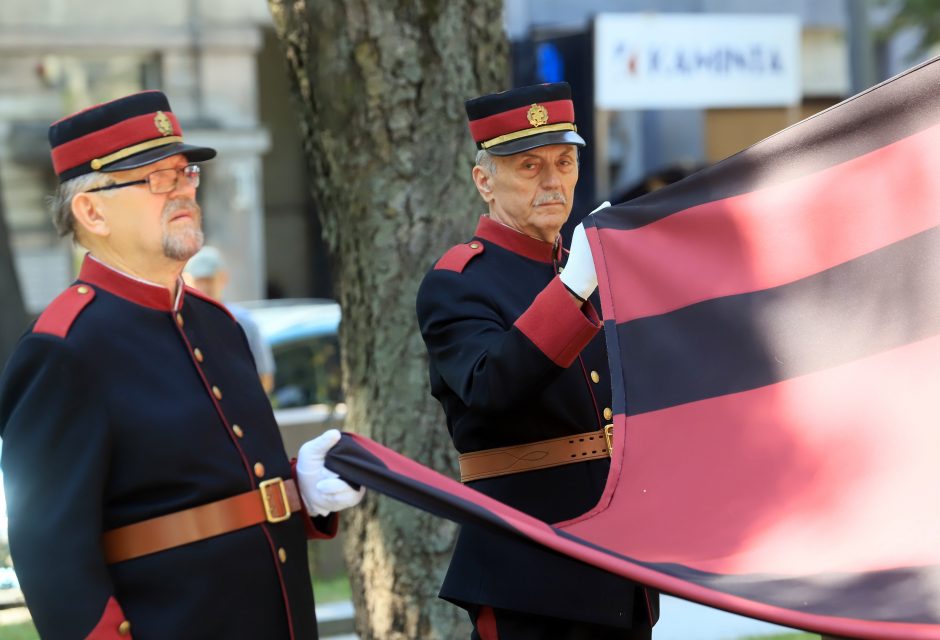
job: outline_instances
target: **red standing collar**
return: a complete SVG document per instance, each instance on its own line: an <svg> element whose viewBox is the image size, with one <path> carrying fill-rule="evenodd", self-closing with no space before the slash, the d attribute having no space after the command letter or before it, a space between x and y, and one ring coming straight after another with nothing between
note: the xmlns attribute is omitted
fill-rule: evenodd
<svg viewBox="0 0 940 640"><path fill-rule="evenodd" d="M551 264L556 256L556 251L560 251L560 243L551 243L533 238L491 219L489 216L481 216L478 226L475 232L475 236L493 243L507 250L533 260L545 263Z"/></svg>
<svg viewBox="0 0 940 640"><path fill-rule="evenodd" d="M170 312L174 311L174 301L171 292L165 287L133 278L94 259L90 255L86 255L82 264L78 279L83 282L139 305L160 311ZM182 295L179 299L180 307L182 303Z"/></svg>

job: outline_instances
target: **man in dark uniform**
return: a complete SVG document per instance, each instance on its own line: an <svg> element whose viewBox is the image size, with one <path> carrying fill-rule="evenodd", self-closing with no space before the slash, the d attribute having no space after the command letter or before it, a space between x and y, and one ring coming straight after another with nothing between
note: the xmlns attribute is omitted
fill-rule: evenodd
<svg viewBox="0 0 940 640"><path fill-rule="evenodd" d="M581 516L599 502L609 468L611 393L607 356L593 297L597 280L583 228L579 227L567 262L559 232L570 213L578 174L578 148L586 144L576 131L569 86L564 82L520 88L471 100L466 105L472 135L479 148L473 179L490 212L481 218L472 240L449 250L426 276L418 293L417 310L420 328L429 353L432 393L442 404L460 461L462 480L478 490L551 524ZM470 526L462 528L440 596L467 609L474 625L473 638L505 640L519 638L649 638L658 613L658 595L641 586L547 551Z"/></svg>
<svg viewBox="0 0 940 640"><path fill-rule="evenodd" d="M202 245L201 212L195 200L201 162L216 155L212 149L184 144L179 125L163 93L150 90L96 106L54 123L50 129L53 165L61 182L54 216L58 228L88 249L77 282L53 301L19 343L0 380L0 431L12 557L34 623L43 639L317 638L305 540L335 534L337 510L357 503L362 495L323 467L323 456L340 435L335 430L303 445L295 469L286 456L269 402L259 383L243 331L221 304L183 286L180 274L186 262Z"/></svg>

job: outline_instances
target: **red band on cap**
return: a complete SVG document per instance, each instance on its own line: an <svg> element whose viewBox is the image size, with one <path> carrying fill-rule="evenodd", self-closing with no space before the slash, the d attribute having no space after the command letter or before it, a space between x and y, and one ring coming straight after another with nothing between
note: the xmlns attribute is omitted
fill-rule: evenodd
<svg viewBox="0 0 940 640"><path fill-rule="evenodd" d="M156 112L127 119L109 127L101 129L53 148L51 153L54 169L57 175L77 166L141 142L164 137L155 124ZM168 135L181 136L182 132L175 115L169 111L163 111L172 125L173 132Z"/></svg>
<svg viewBox="0 0 940 640"><path fill-rule="evenodd" d="M508 133L535 128L528 120L528 113L531 107L529 104L518 108L475 120L469 122L469 127L475 142L482 142ZM574 123L574 108L571 100L558 100L539 104L547 110L549 120L544 124L569 123Z"/></svg>

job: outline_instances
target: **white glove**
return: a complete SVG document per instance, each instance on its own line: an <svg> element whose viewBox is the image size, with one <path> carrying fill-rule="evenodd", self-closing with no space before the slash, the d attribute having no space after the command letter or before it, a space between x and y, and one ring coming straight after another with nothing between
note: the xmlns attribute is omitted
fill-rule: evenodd
<svg viewBox="0 0 940 640"><path fill-rule="evenodd" d="M338 429L330 429L319 436L303 444L298 453L296 470L302 498L308 513L321 516L357 505L361 500L365 492L365 487L355 490L335 473L326 468L324 464L326 453L342 438Z"/></svg>
<svg viewBox="0 0 940 640"><path fill-rule="evenodd" d="M565 267L559 277L568 289L582 300L587 300L595 290L598 284L595 267L589 243L582 223L575 228L572 238L571 247ZM606 201L591 213L610 206L610 202Z"/></svg>

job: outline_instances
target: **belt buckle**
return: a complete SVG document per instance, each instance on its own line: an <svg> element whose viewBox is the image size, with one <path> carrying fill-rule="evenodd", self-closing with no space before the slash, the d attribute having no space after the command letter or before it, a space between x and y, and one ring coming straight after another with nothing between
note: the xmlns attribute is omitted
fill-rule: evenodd
<svg viewBox="0 0 940 640"><path fill-rule="evenodd" d="M609 424L604 426L603 430L609 454L613 454L613 432L614 424Z"/></svg>
<svg viewBox="0 0 940 640"><path fill-rule="evenodd" d="M279 476L259 483L259 490L261 494L266 520L270 523L276 523L284 521L290 518L291 512L284 481ZM276 486L279 490L283 515L276 515L272 509L272 503L267 490L270 486Z"/></svg>

